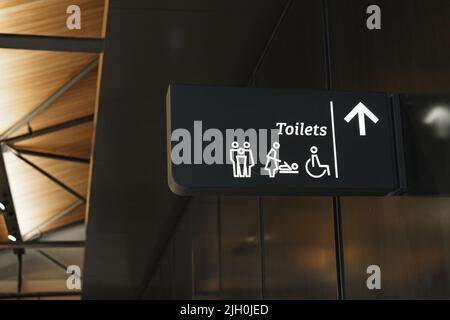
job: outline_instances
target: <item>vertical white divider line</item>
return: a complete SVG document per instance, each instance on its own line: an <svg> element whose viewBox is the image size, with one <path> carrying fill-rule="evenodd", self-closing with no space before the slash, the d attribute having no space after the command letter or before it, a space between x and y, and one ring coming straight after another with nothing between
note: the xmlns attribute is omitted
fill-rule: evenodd
<svg viewBox="0 0 450 320"><path fill-rule="evenodd" d="M334 110L333 101L330 101L330 107L331 121L332 129L333 147L334 157L335 173L335 177L338 178L339 177L338 172L337 152L336 144L336 140L334 114Z"/></svg>

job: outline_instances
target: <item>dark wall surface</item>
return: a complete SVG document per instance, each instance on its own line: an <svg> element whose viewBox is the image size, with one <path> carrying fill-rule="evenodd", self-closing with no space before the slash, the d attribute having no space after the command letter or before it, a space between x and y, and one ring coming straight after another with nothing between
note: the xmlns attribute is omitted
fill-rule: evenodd
<svg viewBox="0 0 450 320"><path fill-rule="evenodd" d="M214 85L245 85L285 3L281 1L124 1L110 1L96 133L89 213L84 294L84 298L137 298L141 296L166 245L173 232L186 200L172 195L167 187L165 132L165 95L169 83L209 84Z"/></svg>
<svg viewBox="0 0 450 320"><path fill-rule="evenodd" d="M382 10L382 30L366 29L366 9L373 1L357 0L329 0L259 1L255 0L177 1L110 0L110 4L97 125L90 199L83 298L239 298L336 299L338 287L333 222L333 203L330 197L197 197L190 200L171 195L166 182L165 95L168 83L219 85L256 86L260 87L427 93L450 92L450 51L448 14L450 7L448 0L427 0L376 1ZM450 298L450 219L450 199L443 197L345 197L341 197L346 298ZM373 264L379 265L382 273L382 290L367 290L367 267ZM425 170L430 161L418 163Z"/></svg>

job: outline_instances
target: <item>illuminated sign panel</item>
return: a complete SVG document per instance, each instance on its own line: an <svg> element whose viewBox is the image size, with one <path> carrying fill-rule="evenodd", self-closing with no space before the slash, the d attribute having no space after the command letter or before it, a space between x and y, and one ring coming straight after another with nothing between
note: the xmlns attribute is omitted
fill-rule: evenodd
<svg viewBox="0 0 450 320"><path fill-rule="evenodd" d="M390 97L382 93L360 93L213 87L181 86L170 86L167 96L168 152L169 184L174 192L180 194L213 193L246 194L356 194L367 194L382 195L396 192L400 187L393 120L395 107Z"/></svg>

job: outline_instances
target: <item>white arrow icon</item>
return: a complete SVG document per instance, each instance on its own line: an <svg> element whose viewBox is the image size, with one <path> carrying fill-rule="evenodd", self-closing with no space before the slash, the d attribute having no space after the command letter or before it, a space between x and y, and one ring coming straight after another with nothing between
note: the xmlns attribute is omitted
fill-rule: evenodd
<svg viewBox="0 0 450 320"><path fill-rule="evenodd" d="M376 116L361 102L360 101L344 119L347 123L351 121L357 114L358 116L359 126L360 136L366 136L366 129L365 116L367 116L370 120L376 124L379 120L377 116Z"/></svg>

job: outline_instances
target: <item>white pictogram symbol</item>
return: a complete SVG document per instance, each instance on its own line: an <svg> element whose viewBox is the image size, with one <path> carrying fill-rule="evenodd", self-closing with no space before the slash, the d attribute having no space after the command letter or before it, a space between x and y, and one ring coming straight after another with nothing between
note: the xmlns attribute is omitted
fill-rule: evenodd
<svg viewBox="0 0 450 320"><path fill-rule="evenodd" d="M282 174L297 174L299 173L298 168L298 164L296 163L292 163L290 166L285 160L283 164L279 166L279 173Z"/></svg>
<svg viewBox="0 0 450 320"><path fill-rule="evenodd" d="M280 146L279 142L274 142L271 148L266 156L266 163L264 169L268 174L270 178L274 178L276 174L280 173L281 174L299 174L298 168L298 164L293 162L290 166L285 160L280 166L281 161L279 158L279 152Z"/></svg>
<svg viewBox="0 0 450 320"><path fill-rule="evenodd" d="M281 161L279 158L279 151L280 145L278 142L274 142L272 147L269 151L266 157L266 163L264 168L268 173L270 178L274 178L280 167L279 164Z"/></svg>
<svg viewBox="0 0 450 320"><path fill-rule="evenodd" d="M233 168L233 176L237 178L251 178L251 169L255 164L251 148L249 142L244 142L243 147L239 147L238 142L234 141L231 146L230 153L230 160L232 164Z"/></svg>
<svg viewBox="0 0 450 320"><path fill-rule="evenodd" d="M344 119L348 124L354 117L358 116L359 130L360 137L361 136L366 136L366 126L365 117L369 118L372 122L376 124L379 120L379 118L372 113L362 102L359 102L347 115Z"/></svg>
<svg viewBox="0 0 450 320"><path fill-rule="evenodd" d="M328 177L329 175L330 177L330 170L329 165L325 164L321 164L318 155L317 156L318 149L315 145L310 148L311 154L311 158L308 159L305 165L305 169L308 174L309 175L313 178L317 178L315 179L322 178L326 173ZM311 173L310 167L315 169L318 168L323 170L320 173L316 174Z"/></svg>

